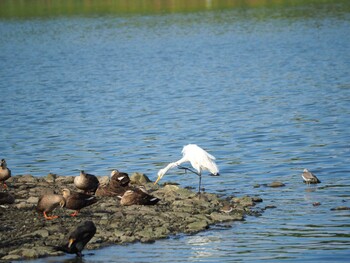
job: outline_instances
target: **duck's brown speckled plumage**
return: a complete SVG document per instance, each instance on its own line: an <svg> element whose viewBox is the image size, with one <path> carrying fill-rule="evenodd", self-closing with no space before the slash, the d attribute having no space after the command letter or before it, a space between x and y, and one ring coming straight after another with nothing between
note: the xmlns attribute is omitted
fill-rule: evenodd
<svg viewBox="0 0 350 263"><path fill-rule="evenodd" d="M48 216L47 213L51 213L53 210L59 206L63 207L65 204L65 200L63 197L63 196L55 194L45 194L47 195L43 195L39 198L36 209L37 211L43 213L45 219L49 220L57 218L59 216Z"/></svg>
<svg viewBox="0 0 350 263"><path fill-rule="evenodd" d="M111 177L109 183L105 186L101 186L97 189L96 194L98 196L121 196L128 190L133 189L129 186L130 180L130 179L127 173L120 172L116 170L112 170Z"/></svg>
<svg viewBox="0 0 350 263"><path fill-rule="evenodd" d="M86 173L83 171L81 171L79 176L76 176L74 179L74 184L78 189L82 190L86 193L95 193L99 185L99 181L97 177L94 175Z"/></svg>
<svg viewBox="0 0 350 263"><path fill-rule="evenodd" d="M120 202L122 206L139 205L154 205L156 204L161 200L151 195L140 189L135 188L134 190L127 190L121 198Z"/></svg>
<svg viewBox="0 0 350 263"><path fill-rule="evenodd" d="M0 182L2 182L4 188L8 188L5 182L7 180L11 177L11 171L7 166L6 160L4 159L1 160L0 171Z"/></svg>
<svg viewBox="0 0 350 263"><path fill-rule="evenodd" d="M70 209L76 211L70 216L76 216L82 208L89 206L97 202L98 200L95 196L82 193L75 192L68 189L63 189L62 191L64 199L65 199L65 208Z"/></svg>

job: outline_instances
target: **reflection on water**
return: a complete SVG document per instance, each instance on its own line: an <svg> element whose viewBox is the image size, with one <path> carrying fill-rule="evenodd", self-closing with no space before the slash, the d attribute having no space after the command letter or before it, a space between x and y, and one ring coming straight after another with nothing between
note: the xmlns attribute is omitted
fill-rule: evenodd
<svg viewBox="0 0 350 263"><path fill-rule="evenodd" d="M219 1L203 2L195 8L198 12L170 12L189 7L197 1L165 1L162 15L152 6L143 6L144 1L108 1L119 6L117 12L109 6L104 10L98 1L30 1L0 1L1 18L12 17L0 20L0 79L2 127L0 131L0 151L14 174L30 173L36 176L45 176L50 172L62 175L78 175L80 169L99 175L107 175L115 168L129 173L144 172L154 181L158 169L179 157L183 144L196 143L215 155L221 172L221 177L203 176L203 185L207 191L228 195L259 195L265 200L257 208L271 206L259 217L247 217L246 221L220 226L193 236L180 235L150 244L136 244L108 247L85 256L80 262L178 262L254 262L264 260L271 262L289 261L344 262L349 259L349 211L330 211L336 206L349 206L349 176L350 74L349 1L297 1L295 6L289 1ZM197 186L197 177L173 170L166 178L185 186ZM300 175L306 167L320 178L322 184L314 186L303 185ZM39 260L33 262L77 262L73 255ZM41 17L46 4L50 5L47 19L17 19L17 17ZM283 181L287 186L275 189L264 186L273 181ZM130 14L126 16L102 16L109 12ZM209 3L211 11L203 11L201 6ZM141 6L153 10L144 15ZM237 3L248 7L233 8ZM80 8L90 2L91 8ZM150 1L155 6L163 1ZM247 8L262 4L263 8Z"/></svg>
<svg viewBox="0 0 350 263"><path fill-rule="evenodd" d="M145 14L156 14L179 13L205 11L221 10L237 8L241 9L245 12L249 12L249 8L263 8L259 13L259 18L272 15L268 9L284 7L296 7L300 6L303 8L297 8L283 12L283 16L289 17L296 16L306 16L310 15L310 11L319 9L326 10L331 9L334 14L336 10L340 12L350 8L347 0L323 0L322 2L313 0L296 0L292 1L284 0L228 0L230 1L214 0L199 1L197 0L180 0L176 1L166 0L161 1L155 0L140 0L136 1L122 0L103 1L93 0L73 1L75 0L51 1L41 0L33 1L11 0L2 0L0 3L0 18L9 18L18 17L22 18L39 17L71 16L74 15L91 15L95 16L112 15ZM268 11L269 15L264 11ZM307 13L304 9L307 8Z"/></svg>

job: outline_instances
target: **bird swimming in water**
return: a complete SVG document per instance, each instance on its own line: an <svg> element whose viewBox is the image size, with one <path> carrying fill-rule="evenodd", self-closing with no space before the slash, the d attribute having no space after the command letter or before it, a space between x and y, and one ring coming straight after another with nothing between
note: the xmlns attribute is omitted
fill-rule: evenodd
<svg viewBox="0 0 350 263"><path fill-rule="evenodd" d="M74 184L78 189L82 190L86 193L95 193L99 185L99 181L97 177L94 175L86 173L82 170L80 173L80 175L75 177L74 180Z"/></svg>
<svg viewBox="0 0 350 263"><path fill-rule="evenodd" d="M308 185L310 184L314 184L321 183L321 181L312 173L307 169L304 169L302 174L301 175L302 179L303 177L304 182L308 184Z"/></svg>
<svg viewBox="0 0 350 263"><path fill-rule="evenodd" d="M117 197L121 198L120 204L124 206L137 205L153 205L157 204L160 200L160 199L149 194L144 191L146 190L140 189L136 189L134 190L127 190L124 194L123 196L119 196Z"/></svg>
<svg viewBox="0 0 350 263"><path fill-rule="evenodd" d="M70 233L68 237L68 242L61 246L54 247L55 249L56 250L71 254L75 254L79 257L82 257L82 251L85 247L88 242L92 239L96 232L96 228L95 224L91 221L86 221L81 224L77 226L75 230Z"/></svg>
<svg viewBox="0 0 350 263"><path fill-rule="evenodd" d="M4 183L3 184L3 186L6 190L8 187L5 182L5 181L11 177L11 171L8 167L7 169L7 164L5 159L3 159L1 160L0 171L0 182Z"/></svg>
<svg viewBox="0 0 350 263"><path fill-rule="evenodd" d="M43 195L39 198L36 209L38 212L43 213L45 219L47 220L51 220L59 217L55 215L49 216L48 217L47 213L51 213L53 210L59 206L64 207L65 205L65 200L63 197L63 196L55 194L47 194Z"/></svg>
<svg viewBox="0 0 350 263"><path fill-rule="evenodd" d="M210 171L211 175L218 176L219 174L219 170L215 162L215 157L204 150L198 146L194 144L189 144L184 146L182 151L183 157L179 160L175 162L170 163L164 168L159 170L157 179L154 184L157 184L160 179L171 169L175 167L182 169L188 170L198 175L199 177L199 181L198 194L201 190L201 185L202 171L205 170ZM185 162L190 162L192 167L196 170L180 166Z"/></svg>
<svg viewBox="0 0 350 263"><path fill-rule="evenodd" d="M97 202L99 200L94 196L83 193L75 192L71 191L68 189L63 189L62 191L64 199L65 199L65 205L64 207L68 209L74 210L76 211L70 215L73 216L77 216L80 210L85 207L89 206Z"/></svg>

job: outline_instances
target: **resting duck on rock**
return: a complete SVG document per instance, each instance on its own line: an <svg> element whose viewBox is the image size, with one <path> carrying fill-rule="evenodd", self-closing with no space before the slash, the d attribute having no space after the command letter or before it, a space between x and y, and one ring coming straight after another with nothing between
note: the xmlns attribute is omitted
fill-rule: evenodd
<svg viewBox="0 0 350 263"><path fill-rule="evenodd" d="M127 190L131 189L130 185L129 187L130 179L127 173L121 172L117 170L113 170L111 173L110 178L108 185L105 186L101 186L97 189L96 194L98 196L116 196L123 195Z"/></svg>
<svg viewBox="0 0 350 263"><path fill-rule="evenodd" d="M0 182L4 183L3 184L3 186L6 190L8 187L5 182L5 181L11 177L11 171L8 167L7 169L7 164L5 159L3 159L1 160L0 171Z"/></svg>
<svg viewBox="0 0 350 263"><path fill-rule="evenodd" d="M73 210L75 210L76 211L70 215L73 216L77 216L80 210L85 207L89 206L97 202L99 200L94 196L83 193L75 192L68 189L63 189L62 191L64 199L65 199L65 208Z"/></svg>
<svg viewBox="0 0 350 263"><path fill-rule="evenodd" d="M78 189L82 190L86 193L95 193L99 185L99 181L97 177L94 175L86 173L83 171L81 171L79 176L76 176L74 179L74 184Z"/></svg>
<svg viewBox="0 0 350 263"><path fill-rule="evenodd" d="M135 188L134 190L127 190L124 194L123 196L118 196L121 200L120 199L120 204L124 206L137 205L154 205L156 204L161 200L149 194L144 190Z"/></svg>

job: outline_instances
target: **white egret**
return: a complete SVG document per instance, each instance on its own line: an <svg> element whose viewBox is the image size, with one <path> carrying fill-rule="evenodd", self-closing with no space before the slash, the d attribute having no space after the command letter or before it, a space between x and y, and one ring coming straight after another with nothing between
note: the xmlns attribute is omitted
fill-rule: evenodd
<svg viewBox="0 0 350 263"><path fill-rule="evenodd" d="M182 169L188 170L198 175L199 177L199 194L201 189L201 181L202 171L205 170L209 171L212 175L217 176L219 175L219 170L214 160L216 159L215 157L204 150L198 146L194 144L189 144L184 146L182 151L183 157L179 160L175 162L170 163L164 168L159 170L158 174L158 178L154 184L157 184L160 179L171 169L175 167ZM190 162L192 166L195 170L180 166L185 162Z"/></svg>

